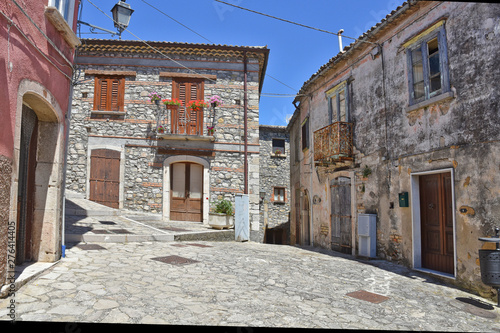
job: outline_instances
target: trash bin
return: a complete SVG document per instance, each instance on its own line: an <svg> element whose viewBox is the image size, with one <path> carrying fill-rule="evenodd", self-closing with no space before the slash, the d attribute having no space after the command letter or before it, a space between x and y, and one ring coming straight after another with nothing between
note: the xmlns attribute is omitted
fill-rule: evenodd
<svg viewBox="0 0 500 333"><path fill-rule="evenodd" d="M480 249L479 252L481 279L483 283L497 289L497 306L500 307L500 236L499 238L500 227L495 227L496 237L489 238L487 237L482 237L478 239L481 241L488 242L492 242L496 243L496 249L492 250Z"/></svg>

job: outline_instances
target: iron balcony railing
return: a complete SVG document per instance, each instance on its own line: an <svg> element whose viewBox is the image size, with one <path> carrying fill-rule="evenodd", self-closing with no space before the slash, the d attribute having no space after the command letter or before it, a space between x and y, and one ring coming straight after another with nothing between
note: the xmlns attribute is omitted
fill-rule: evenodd
<svg viewBox="0 0 500 333"><path fill-rule="evenodd" d="M335 122L318 130L313 133L314 139L314 160L317 162L321 162L336 161L352 157L353 153L353 123L343 122Z"/></svg>
<svg viewBox="0 0 500 333"><path fill-rule="evenodd" d="M166 108L160 108L158 111L156 131L158 135L174 134L189 135L194 135L201 136L210 134L206 128L204 128L204 114L203 109L196 110L183 106L177 106L175 107L171 106Z"/></svg>

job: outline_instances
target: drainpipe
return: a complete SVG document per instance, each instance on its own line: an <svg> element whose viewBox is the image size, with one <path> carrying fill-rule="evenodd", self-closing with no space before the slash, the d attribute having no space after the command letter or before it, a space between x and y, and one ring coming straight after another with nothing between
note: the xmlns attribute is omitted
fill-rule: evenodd
<svg viewBox="0 0 500 333"><path fill-rule="evenodd" d="M248 150L247 143L248 145L247 118L247 110L248 106L247 95L247 55L246 51L243 51L244 71L244 194L248 194Z"/></svg>

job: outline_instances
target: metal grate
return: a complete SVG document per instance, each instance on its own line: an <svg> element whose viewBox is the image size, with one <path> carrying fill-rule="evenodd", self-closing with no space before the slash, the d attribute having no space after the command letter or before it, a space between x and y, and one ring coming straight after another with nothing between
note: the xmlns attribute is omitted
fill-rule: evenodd
<svg viewBox="0 0 500 333"><path fill-rule="evenodd" d="M154 260L174 265L185 265L189 264L198 263L199 261L174 255L171 256L161 257L150 258Z"/></svg>
<svg viewBox="0 0 500 333"><path fill-rule="evenodd" d="M125 229L110 229L109 231L113 232L111 233L120 234L133 234L133 233Z"/></svg>
<svg viewBox="0 0 500 333"><path fill-rule="evenodd" d="M362 300L377 304L385 301L389 299L388 297L373 293L363 290L359 290L361 291L357 291L346 294L348 296L356 298Z"/></svg>
<svg viewBox="0 0 500 333"><path fill-rule="evenodd" d="M83 250L105 250L107 249L99 245L95 244L79 244L75 246Z"/></svg>
<svg viewBox="0 0 500 333"><path fill-rule="evenodd" d="M116 223L111 221L99 221L99 223L106 225L116 225Z"/></svg>

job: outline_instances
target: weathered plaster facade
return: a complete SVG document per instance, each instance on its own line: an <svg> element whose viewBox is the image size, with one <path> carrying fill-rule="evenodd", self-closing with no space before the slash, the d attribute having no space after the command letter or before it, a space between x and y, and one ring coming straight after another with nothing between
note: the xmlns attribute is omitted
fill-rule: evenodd
<svg viewBox="0 0 500 333"><path fill-rule="evenodd" d="M104 149L118 152L119 158L119 192L116 207L161 214L165 220L171 220L172 180L176 180L170 166L181 163L189 163L203 168L201 179L196 180L202 190L202 222L208 225L209 211L215 201L225 198L234 202L234 194L245 193L245 155L248 165L247 170L251 233L257 235L259 228L259 98L269 50L264 47L237 47L216 45L157 42L148 43L161 51L161 55L140 42L96 40L83 40L84 46L80 47L76 63L81 73L81 83L75 87L74 94L68 160L67 188L86 194L87 198L91 197L90 182L92 169L91 158L93 150ZM154 90L164 98L174 98L174 84L176 79L191 80L203 84L202 99L208 101L211 96L219 95L223 103L215 108L215 133L210 135L207 128L212 122L213 108L205 108L203 112L203 132L196 135L176 134L160 134L156 132L158 111L160 107L149 101L148 96ZM124 77L124 111L120 112L94 110L96 78L114 75ZM244 113L246 108L247 115L247 141L244 135L245 128Z"/></svg>
<svg viewBox="0 0 500 333"><path fill-rule="evenodd" d="M290 148L289 135L286 130L286 126L276 126L260 125L259 131L260 137L260 204L261 224L265 233L265 241L269 243L285 244L289 244L289 222L290 200Z"/></svg>
<svg viewBox="0 0 500 333"><path fill-rule="evenodd" d="M8 279L7 271L13 272L14 266L27 261L57 261L61 255L64 153L66 141L67 113L70 96L74 50L79 41L75 34L79 0L64 1L68 4L66 13L60 13L52 0L21 3L5 2L0 3L0 22L4 28L0 32L0 58L4 60L0 70L3 84L0 93L0 188L0 284L2 297L8 295L12 279Z"/></svg>
<svg viewBox="0 0 500 333"><path fill-rule="evenodd" d="M447 281L476 292L491 296L491 289L480 282L478 251L485 244L477 238L491 234L500 217L500 125L499 98L496 82L500 79L498 70L499 64L500 8L495 4L409 1L397 9L321 68L303 86L295 102L298 107L288 127L292 145L291 164L292 207L291 241L329 248L333 247L331 218L334 189L342 178L351 191L349 206L351 218L344 221L351 233L348 253L359 254L358 213L377 213L377 256L440 276ZM426 267L424 262L423 217L421 182L430 175L451 177L445 208L450 210L446 243L452 258L451 269L448 273ZM329 99L343 82L346 86L348 122L353 124L353 151L350 158L327 162L315 160L315 132L331 122ZM409 52L417 45L439 31L444 31L439 44L442 83L449 79L449 86L442 85L442 92L412 105ZM398 194L407 192L409 207L400 207ZM303 134L308 135L309 147L301 150ZM305 119L309 119L309 133L302 131Z"/></svg>

